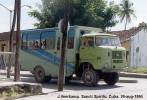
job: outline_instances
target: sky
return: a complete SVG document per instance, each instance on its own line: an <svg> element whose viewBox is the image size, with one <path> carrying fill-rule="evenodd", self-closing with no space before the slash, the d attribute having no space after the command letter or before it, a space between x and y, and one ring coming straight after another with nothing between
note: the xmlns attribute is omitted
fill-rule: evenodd
<svg viewBox="0 0 147 100"><path fill-rule="evenodd" d="M142 22L146 22L147 24L147 11L146 13L147 5L147 0L131 0L129 1L133 3L133 7L135 11L134 13L136 16L136 18L132 17L131 21L132 22L128 24L127 29L131 29L130 28L138 26L138 24ZM109 28L113 31L125 30L124 29L124 23L120 23L120 21L115 27L111 28ZM115 4L119 4L122 0L114 0ZM112 0L107 0L110 1Z"/></svg>
<svg viewBox="0 0 147 100"><path fill-rule="evenodd" d="M36 28L33 25L33 24L38 21L35 18L28 16L28 12L29 12L35 9L37 9L39 8L36 8L35 3L37 3L41 4L41 0L21 0L21 5L24 6L22 5L27 5L32 6L32 9L31 9L27 7L22 7L21 10L21 30L28 29ZM132 16L131 24L130 22L128 26L127 25L127 29L138 26L139 23L143 21L147 23L147 11L146 13L147 5L147 0L129 0L134 4L133 7L135 11L135 14L137 18L133 18ZM10 31L10 12L1 6L0 7L0 32L6 32ZM15 9L14 8L14 0L0 0L0 4L4 5L6 7L11 10ZM124 23L120 23L120 21L117 25L111 28L109 28L110 30L115 31L124 30ZM114 0L115 3L118 4L123 0ZM113 0L109 0L107 1L111 1Z"/></svg>
<svg viewBox="0 0 147 100"><path fill-rule="evenodd" d="M35 18L28 16L28 12L33 11L31 10L38 9L35 4L38 3L40 4L41 2L41 0L21 0L21 6L26 5L28 5L32 7L30 10L30 8L25 6L21 8L21 30L28 29L36 28L33 26L34 23L37 22L37 20ZM4 8L5 7L0 6L0 32L6 32L10 31L10 12ZM6 7L11 10L14 10L14 0L0 0L0 4L4 5Z"/></svg>

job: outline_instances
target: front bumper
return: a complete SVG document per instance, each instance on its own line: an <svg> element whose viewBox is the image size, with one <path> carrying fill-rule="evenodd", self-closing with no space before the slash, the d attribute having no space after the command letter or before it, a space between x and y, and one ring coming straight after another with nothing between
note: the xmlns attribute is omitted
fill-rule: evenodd
<svg viewBox="0 0 147 100"><path fill-rule="evenodd" d="M125 70L129 67L125 67L123 68L104 68L103 67L102 72L120 72Z"/></svg>

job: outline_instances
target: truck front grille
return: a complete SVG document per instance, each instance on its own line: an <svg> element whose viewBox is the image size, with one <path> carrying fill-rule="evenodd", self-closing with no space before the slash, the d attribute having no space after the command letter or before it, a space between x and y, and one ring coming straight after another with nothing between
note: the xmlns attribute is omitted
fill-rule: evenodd
<svg viewBox="0 0 147 100"><path fill-rule="evenodd" d="M123 60L113 60L113 63L123 63Z"/></svg>

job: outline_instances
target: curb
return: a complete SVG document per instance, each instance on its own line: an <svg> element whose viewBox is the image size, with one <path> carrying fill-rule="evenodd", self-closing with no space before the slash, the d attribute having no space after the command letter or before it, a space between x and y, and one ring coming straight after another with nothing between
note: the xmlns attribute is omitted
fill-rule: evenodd
<svg viewBox="0 0 147 100"><path fill-rule="evenodd" d="M120 75L120 77L126 77L139 78L147 78L147 74L132 73L122 72L118 75Z"/></svg>
<svg viewBox="0 0 147 100"><path fill-rule="evenodd" d="M25 77L34 77L34 75L30 73L26 73L26 74L20 72L20 76ZM10 73L10 76L14 76L14 73ZM6 75L6 73L1 73L1 75Z"/></svg>
<svg viewBox="0 0 147 100"><path fill-rule="evenodd" d="M136 80L129 79L127 80L125 79L121 79L117 82L122 83L138 83L138 81Z"/></svg>

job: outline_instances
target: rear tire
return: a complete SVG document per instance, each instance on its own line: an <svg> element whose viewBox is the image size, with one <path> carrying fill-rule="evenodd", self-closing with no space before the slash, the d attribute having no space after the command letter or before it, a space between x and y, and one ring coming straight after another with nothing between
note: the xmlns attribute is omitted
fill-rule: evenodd
<svg viewBox="0 0 147 100"><path fill-rule="evenodd" d="M35 80L40 83L45 83L50 81L51 79L51 77L49 76L45 76L45 73L43 68L41 67L36 67L34 73Z"/></svg>
<svg viewBox="0 0 147 100"><path fill-rule="evenodd" d="M104 73L104 77L103 78L105 82L109 85L115 85L119 79L119 74L116 72L112 72L114 73Z"/></svg>
<svg viewBox="0 0 147 100"><path fill-rule="evenodd" d="M82 79L85 85L89 86L93 86L97 85L97 84L99 80L99 76L97 72L95 70L91 68L88 68L84 70L82 75Z"/></svg>

